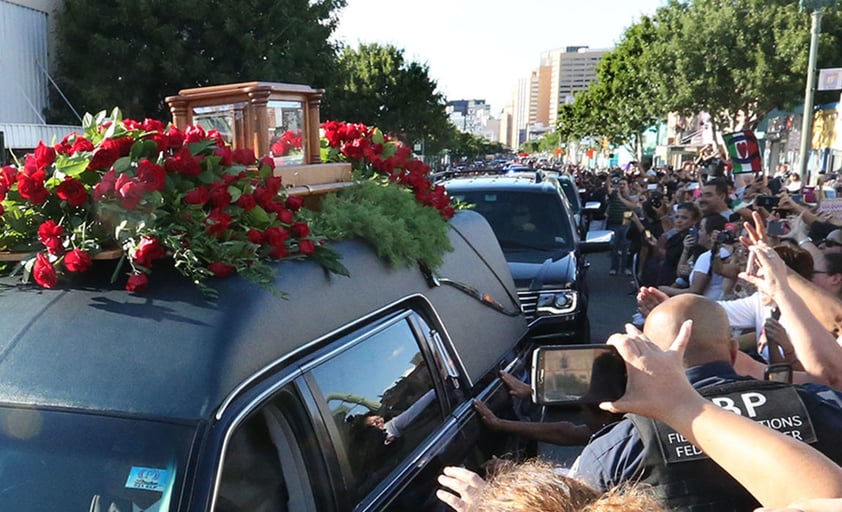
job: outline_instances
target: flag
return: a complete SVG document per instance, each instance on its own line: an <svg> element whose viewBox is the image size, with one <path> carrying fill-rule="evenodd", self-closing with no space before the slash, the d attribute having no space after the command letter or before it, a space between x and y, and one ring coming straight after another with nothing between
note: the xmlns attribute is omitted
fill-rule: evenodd
<svg viewBox="0 0 842 512"><path fill-rule="evenodd" d="M749 130L738 132L722 135L727 147L728 153L732 160L732 174L753 173L758 173L762 171L762 160L760 154L758 142L753 132Z"/></svg>

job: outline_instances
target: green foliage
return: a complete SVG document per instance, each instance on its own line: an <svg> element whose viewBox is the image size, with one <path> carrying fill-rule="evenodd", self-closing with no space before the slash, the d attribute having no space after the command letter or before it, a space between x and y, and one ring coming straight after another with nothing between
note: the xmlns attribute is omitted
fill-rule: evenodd
<svg viewBox="0 0 842 512"><path fill-rule="evenodd" d="M376 126L410 144L424 141L426 154L438 153L450 138L451 126L446 116L444 98L437 90L437 83L429 77L428 67L419 63L405 61L403 50L390 45L363 44L357 49L343 48L338 61L338 81L326 92L322 117Z"/></svg>
<svg viewBox="0 0 842 512"><path fill-rule="evenodd" d="M243 0L235 2L216 0L75 0L64 2L57 16L57 81L78 111L96 112L109 105L120 104L128 117L168 118L169 114L163 99L185 88L256 80L306 84L322 87L329 85L335 73L336 48L328 40L337 23L336 10L344 7L347 0ZM54 98L54 108L49 114L51 121L75 121L59 98Z"/></svg>
<svg viewBox="0 0 842 512"><path fill-rule="evenodd" d="M508 152L506 148L499 142L492 142L475 134L459 131L454 128L453 138L449 146L449 150L451 157L455 160L463 158L473 159L491 154L499 154Z"/></svg>
<svg viewBox="0 0 842 512"><path fill-rule="evenodd" d="M448 225L436 209L422 206L415 199L411 192L401 187L383 185L369 180L344 189L324 200L320 214L313 219L314 229L336 239L359 238L365 240L374 247L379 256L394 266L409 266L421 259L434 269L442 264L444 252L453 250L447 235Z"/></svg>

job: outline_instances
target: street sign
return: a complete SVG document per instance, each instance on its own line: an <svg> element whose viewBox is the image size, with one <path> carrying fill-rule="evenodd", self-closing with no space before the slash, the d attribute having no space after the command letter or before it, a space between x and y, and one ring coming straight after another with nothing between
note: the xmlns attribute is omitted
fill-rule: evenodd
<svg viewBox="0 0 842 512"><path fill-rule="evenodd" d="M827 68L819 70L819 78L817 86L817 90L822 91L842 90L842 68Z"/></svg>

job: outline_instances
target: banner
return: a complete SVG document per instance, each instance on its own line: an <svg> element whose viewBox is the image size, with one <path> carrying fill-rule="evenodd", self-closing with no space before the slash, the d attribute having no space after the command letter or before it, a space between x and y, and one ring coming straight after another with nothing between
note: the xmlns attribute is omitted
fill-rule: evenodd
<svg viewBox="0 0 842 512"><path fill-rule="evenodd" d="M732 160L732 174L755 173L762 172L762 160L757 139L752 131L748 130L722 135L727 147L728 153Z"/></svg>

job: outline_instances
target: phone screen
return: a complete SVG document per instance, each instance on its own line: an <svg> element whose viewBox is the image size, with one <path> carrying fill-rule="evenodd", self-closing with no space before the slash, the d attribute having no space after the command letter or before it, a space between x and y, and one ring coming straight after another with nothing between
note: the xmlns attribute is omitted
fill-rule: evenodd
<svg viewBox="0 0 842 512"><path fill-rule="evenodd" d="M767 229L767 234L774 236L780 236L785 234L785 222L781 220L774 220L769 222Z"/></svg>
<svg viewBox="0 0 842 512"><path fill-rule="evenodd" d="M791 365L787 363L782 363L780 364L774 364L767 366L764 370L764 380L780 382L791 383L792 379L793 370Z"/></svg>
<svg viewBox="0 0 842 512"><path fill-rule="evenodd" d="M532 381L534 402L542 405L555 404L582 404L616 400L625 393L626 383L626 363L612 345L570 345L538 347L533 354L533 370Z"/></svg>

